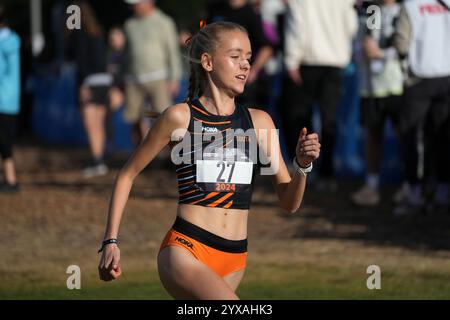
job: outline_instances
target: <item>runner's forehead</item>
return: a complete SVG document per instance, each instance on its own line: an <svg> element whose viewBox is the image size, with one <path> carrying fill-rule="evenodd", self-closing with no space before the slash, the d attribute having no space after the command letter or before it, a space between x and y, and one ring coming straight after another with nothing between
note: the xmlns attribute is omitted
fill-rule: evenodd
<svg viewBox="0 0 450 320"><path fill-rule="evenodd" d="M221 47L221 50L225 50L226 51L235 49L244 51L251 52L251 45L250 41L248 37L245 33L237 32L227 32L229 33L222 34L220 38L221 38L219 46Z"/></svg>
<svg viewBox="0 0 450 320"><path fill-rule="evenodd" d="M226 51L226 53L231 53L236 52L241 53L245 52L245 50L241 48L235 47L233 48L232 48ZM251 50L246 52L247 55L251 55L252 53L252 51Z"/></svg>

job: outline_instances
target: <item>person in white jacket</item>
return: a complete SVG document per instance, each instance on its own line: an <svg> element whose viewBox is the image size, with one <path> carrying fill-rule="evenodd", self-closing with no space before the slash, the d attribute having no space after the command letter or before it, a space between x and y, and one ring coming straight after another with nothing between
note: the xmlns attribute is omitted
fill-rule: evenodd
<svg viewBox="0 0 450 320"><path fill-rule="evenodd" d="M319 103L322 127L321 132L323 149L322 160L319 170L320 181L316 186L322 185L330 191L336 188L332 157L335 140L335 126L336 110L342 91L342 71L350 61L352 53L352 40L356 34L358 21L354 0L289 0L285 23L285 43L284 62L287 73L282 87L285 91L282 95L281 103L286 137L297 137L299 132L295 132L299 125L312 129L311 120L314 103ZM291 157L295 151L295 139L286 139L287 148Z"/></svg>
<svg viewBox="0 0 450 320"><path fill-rule="evenodd" d="M400 120L401 138L405 167L406 191L404 201L393 210L395 215L418 213L430 207L433 212L439 211L448 212L450 201L450 171L449 167L450 157L450 11L450 0L408 0L404 3L398 19L393 42L400 55L404 56L408 63L408 77L405 83L404 101ZM430 193L424 192L423 183L429 181L432 176L437 183Z"/></svg>

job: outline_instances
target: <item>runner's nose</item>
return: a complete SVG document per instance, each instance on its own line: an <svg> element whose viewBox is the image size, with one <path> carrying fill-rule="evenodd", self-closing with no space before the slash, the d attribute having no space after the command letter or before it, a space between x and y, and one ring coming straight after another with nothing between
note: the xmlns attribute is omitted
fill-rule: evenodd
<svg viewBox="0 0 450 320"><path fill-rule="evenodd" d="M250 64L248 60L246 59L245 59L241 61L240 64L240 68L243 69L248 69L250 68Z"/></svg>

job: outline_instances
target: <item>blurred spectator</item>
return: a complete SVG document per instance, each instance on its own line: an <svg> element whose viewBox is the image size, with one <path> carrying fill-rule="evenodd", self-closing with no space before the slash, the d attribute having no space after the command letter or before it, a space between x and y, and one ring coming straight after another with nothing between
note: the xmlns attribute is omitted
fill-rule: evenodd
<svg viewBox="0 0 450 320"><path fill-rule="evenodd" d="M316 102L320 105L322 156L318 172L319 178L315 185L318 190L327 191L333 191L337 189L337 183L334 177L333 156L336 132L336 109L340 99L343 87L342 72L350 61L352 50L352 40L357 30L357 14L354 8L354 0L290 0L288 4L285 27L285 65L287 69L287 76L284 82L281 103L287 147L290 157L294 156L300 127L306 126L309 131L313 131L311 120L313 111L313 107Z"/></svg>
<svg viewBox="0 0 450 320"><path fill-rule="evenodd" d="M6 14L4 8L0 5L0 153L2 160L2 164L5 181L0 186L0 192L19 192L19 186L13 156L13 146L15 135L15 131L17 116L20 110L20 48L21 42L19 36L6 25Z"/></svg>
<svg viewBox="0 0 450 320"><path fill-rule="evenodd" d="M262 25L262 29L265 36L272 46L276 46L280 42L277 27L277 20L276 22L277 15L281 13L284 9L284 3L280 0L249 0L256 13L261 17Z"/></svg>
<svg viewBox="0 0 450 320"><path fill-rule="evenodd" d="M236 98L236 101L241 104L266 109L268 108L269 98L272 84L271 79L265 72L264 67L271 57L273 53L273 49L264 32L263 25L261 17L247 0L225 0L221 1L215 1L208 6L208 17L207 22L230 21L238 24L246 28L248 32L252 47L252 67L247 82L245 92Z"/></svg>
<svg viewBox="0 0 450 320"><path fill-rule="evenodd" d="M381 11L381 29L370 30L367 26L367 19L365 15L361 20L356 53L356 60L358 65L360 84L360 100L362 125L366 128L366 156L367 168L365 185L351 197L354 203L360 205L376 205L380 202L379 187L379 175L384 133L384 126L389 116L396 127L398 122L401 95L403 90L403 76L399 57L392 43L395 22L400 12L400 7L395 0L379 0L374 3L380 5Z"/></svg>
<svg viewBox="0 0 450 320"><path fill-rule="evenodd" d="M258 101L264 101L264 105L268 105L269 111L275 117L277 117L276 112L277 105L276 101L278 100L283 70L283 43L282 43L284 28L280 27L280 18L285 15L286 5L285 1L279 0L250 0L257 13L261 16L263 27L263 31L266 38L269 42L273 50L271 58L265 63L264 70L261 74L261 82L266 83L266 86L261 85L257 97L261 97Z"/></svg>
<svg viewBox="0 0 450 320"><path fill-rule="evenodd" d="M131 5L135 16L127 20L124 27L127 40L125 59L127 78L125 87L126 99L125 120L134 126L133 140L136 144L140 142L149 129L147 122L143 120L143 114L147 98L153 110L160 113L172 104L172 98L178 94L182 69L177 30L173 19L157 8L153 0L124 0Z"/></svg>
<svg viewBox="0 0 450 320"><path fill-rule="evenodd" d="M400 215L421 212L424 208L425 200L423 187L424 177L429 177L434 169L438 185L432 191L434 209L448 211L450 195L449 191L450 171L449 167L450 159L450 51L450 0L408 0L403 5L396 26L396 32L394 38L394 44L400 55L405 56L408 62L407 77L405 83L404 102L401 114L400 123L405 171L407 185L406 196L403 200L394 210L394 214Z"/></svg>
<svg viewBox="0 0 450 320"><path fill-rule="evenodd" d="M109 101L110 107L112 111L116 111L123 105L124 101L123 90L124 90L123 75L124 53L126 42L126 38L123 30L119 27L112 27L108 34L108 39L109 49L107 63L107 71L112 77L112 86L109 92Z"/></svg>
<svg viewBox="0 0 450 320"><path fill-rule="evenodd" d="M77 3L81 9L81 29L73 31L72 35L73 39L72 43L78 70L79 98L83 123L86 131L92 158L90 162L83 170L83 176L87 178L103 175L108 172L108 168L104 161L106 138L105 122L107 118L108 92L112 82L112 78L106 71L106 51L103 33L102 29L98 22L93 10L89 3L84 1Z"/></svg>
<svg viewBox="0 0 450 320"><path fill-rule="evenodd" d="M190 71L189 56L189 42L193 35L190 29L186 26L181 26L178 36L179 45L182 57L182 73L180 83L180 91L178 96L175 101L177 103L185 100L189 85L189 75Z"/></svg>

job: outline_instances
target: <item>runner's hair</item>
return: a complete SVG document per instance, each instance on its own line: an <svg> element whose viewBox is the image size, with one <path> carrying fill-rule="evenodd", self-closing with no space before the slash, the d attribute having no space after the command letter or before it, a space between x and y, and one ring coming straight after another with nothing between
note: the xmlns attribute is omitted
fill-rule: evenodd
<svg viewBox="0 0 450 320"><path fill-rule="evenodd" d="M188 59L190 66L190 73L188 93L185 102L191 101L197 97L201 96L204 91L206 83L206 73L201 64L201 56L205 53L213 54L215 50L218 46L221 40L220 36L222 32L229 31L240 31L248 35L248 33L246 29L240 25L235 23L223 21L224 22L217 22L209 24L200 29L190 40L188 44Z"/></svg>

